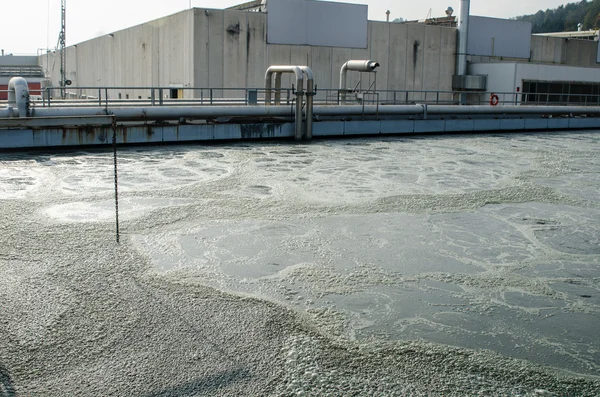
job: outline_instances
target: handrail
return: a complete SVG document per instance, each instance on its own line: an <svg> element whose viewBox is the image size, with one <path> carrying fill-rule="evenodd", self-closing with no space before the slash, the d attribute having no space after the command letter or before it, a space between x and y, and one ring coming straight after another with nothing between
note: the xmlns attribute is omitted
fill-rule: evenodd
<svg viewBox="0 0 600 397"><path fill-rule="evenodd" d="M136 106L140 104L154 106L168 106L189 104L206 106L217 105L248 105L249 92L253 91L259 104L265 102L266 91L264 87L254 88L165 87L151 86L136 87L126 86L102 87L86 86L76 87L72 86L67 89L68 99L55 99L60 91L60 87L50 87L32 90L42 93L41 97L32 96L31 100L32 106L38 107L59 106L105 106L119 104L123 106ZM461 91L441 90L395 90L345 90L348 105L363 103L377 105L409 104L422 103L443 105L458 104ZM519 92L495 92L499 99L498 106L510 105L557 106L573 105L590 106L600 106L600 94ZM313 94L314 104L339 104L340 89L336 88L321 88ZM468 92L468 105L489 105L490 92ZM290 105L293 101L292 88L270 89L283 97L282 104ZM184 98L165 98L171 90L184 90ZM6 103L8 90L0 90L0 106ZM123 94L129 92L131 99L124 95L119 99L119 91Z"/></svg>

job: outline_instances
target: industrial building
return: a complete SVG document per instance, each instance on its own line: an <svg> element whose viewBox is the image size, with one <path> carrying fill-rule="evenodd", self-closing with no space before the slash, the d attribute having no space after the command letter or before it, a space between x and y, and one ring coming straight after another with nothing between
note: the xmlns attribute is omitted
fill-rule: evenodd
<svg viewBox="0 0 600 397"><path fill-rule="evenodd" d="M8 84L11 77L16 76L20 76L26 78L29 86L30 94L35 97L41 97L41 85L45 76L44 69L38 63L38 58L35 56L14 56L11 54L5 55L3 52L0 58L0 100L6 100L8 96Z"/></svg>
<svg viewBox="0 0 600 397"><path fill-rule="evenodd" d="M149 87L161 87L160 97L171 99L245 97L247 88L263 88L266 69L271 65L307 65L314 71L317 88L316 101L335 100L340 88L361 92L378 92L376 99L382 103L415 102L454 102L458 91L468 91L471 103L484 103L491 93L498 93L501 102L516 103L565 101L577 103L598 101L600 78L598 43L580 35L531 35L531 23L469 15L468 41L466 48L468 65L466 73L459 73L457 58L460 54L457 25L450 7L444 17L403 23L367 21L367 5L335 3L310 0L258 0L238 5L225 10L194 8L67 47L65 72L61 76L60 51L50 51L38 57L35 83L45 75L55 89L50 95L60 97L58 89L66 79L73 84L62 93L74 98L95 98L103 94L94 87L114 87L104 93L112 99L148 99L155 94ZM339 68L350 59L372 59L382 65L373 73L350 72L347 87L339 87ZM292 87L294 80L288 75L283 75L283 87ZM7 57L0 57L0 68L6 66Z"/></svg>

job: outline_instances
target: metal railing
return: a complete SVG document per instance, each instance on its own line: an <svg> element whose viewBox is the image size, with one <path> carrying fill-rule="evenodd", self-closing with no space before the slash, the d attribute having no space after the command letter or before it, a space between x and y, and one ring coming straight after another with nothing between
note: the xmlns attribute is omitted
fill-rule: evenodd
<svg viewBox="0 0 600 397"><path fill-rule="evenodd" d="M229 105L257 105L265 103L265 88L212 88L178 87L124 87L50 87L35 91L31 98L32 106L38 107L65 106L83 107L88 106L177 106L188 105L192 106ZM460 95L464 92L437 90L345 90L342 101L341 89L321 89L316 86L314 98L315 105L375 105L379 106L392 105L426 104L447 105L459 105ZM467 105L490 105L490 98L493 93L498 97L498 106L509 105L550 106L600 106L600 94L572 94L525 92L467 92ZM291 105L294 101L294 87L281 89L281 101L283 105ZM0 104L5 103L9 90L0 90ZM61 99L61 90L65 90L65 98Z"/></svg>

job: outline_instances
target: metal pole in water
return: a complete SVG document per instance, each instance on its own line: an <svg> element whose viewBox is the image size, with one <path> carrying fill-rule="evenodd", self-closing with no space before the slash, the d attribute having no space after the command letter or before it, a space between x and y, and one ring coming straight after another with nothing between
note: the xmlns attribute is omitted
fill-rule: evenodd
<svg viewBox="0 0 600 397"><path fill-rule="evenodd" d="M117 134L116 117L113 121L113 136L112 141L113 145L114 173L115 200L115 210L116 232L116 242L118 243L120 242L119 223L119 217L118 194L118 184L117 161L117 139L116 132Z"/></svg>

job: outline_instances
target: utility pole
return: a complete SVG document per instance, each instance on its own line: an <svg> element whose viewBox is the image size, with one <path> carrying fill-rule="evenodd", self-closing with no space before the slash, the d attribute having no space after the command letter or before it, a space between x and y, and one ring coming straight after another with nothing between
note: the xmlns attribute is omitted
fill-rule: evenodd
<svg viewBox="0 0 600 397"><path fill-rule="evenodd" d="M66 55L66 0L61 0L61 29L58 40L58 50L60 53L60 82L59 86L61 87L61 98L65 100L65 86L67 81L66 76L67 59Z"/></svg>

